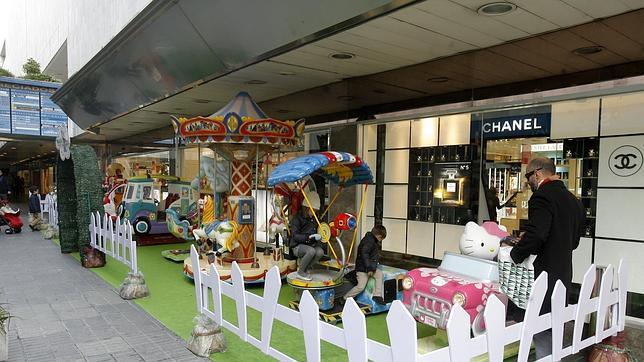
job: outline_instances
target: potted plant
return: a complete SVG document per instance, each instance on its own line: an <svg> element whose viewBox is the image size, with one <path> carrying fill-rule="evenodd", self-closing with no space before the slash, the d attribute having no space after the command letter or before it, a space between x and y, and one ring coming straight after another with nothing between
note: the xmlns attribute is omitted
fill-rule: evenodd
<svg viewBox="0 0 644 362"><path fill-rule="evenodd" d="M13 316L0 304L0 361L8 361L8 335L10 318Z"/></svg>

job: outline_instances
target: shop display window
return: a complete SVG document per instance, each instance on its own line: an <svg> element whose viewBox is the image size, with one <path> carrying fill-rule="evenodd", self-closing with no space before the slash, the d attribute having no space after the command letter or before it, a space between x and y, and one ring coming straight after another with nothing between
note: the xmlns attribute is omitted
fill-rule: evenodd
<svg viewBox="0 0 644 362"><path fill-rule="evenodd" d="M571 192L581 199L585 211L586 223L583 232L585 237L593 237L595 234L595 222L597 206L597 197L599 158L599 144L598 139L594 138L586 138L568 139L563 141L563 153L564 161L569 167L568 187Z"/></svg>
<svg viewBox="0 0 644 362"><path fill-rule="evenodd" d="M409 166L408 211L408 219L418 221L463 225L474 217L470 209L470 189L472 149L468 144L461 146L447 146L416 148L410 149Z"/></svg>

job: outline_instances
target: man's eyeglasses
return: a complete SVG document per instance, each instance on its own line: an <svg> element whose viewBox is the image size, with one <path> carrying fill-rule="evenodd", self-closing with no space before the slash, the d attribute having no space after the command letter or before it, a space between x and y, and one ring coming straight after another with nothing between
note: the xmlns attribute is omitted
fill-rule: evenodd
<svg viewBox="0 0 644 362"><path fill-rule="evenodd" d="M525 176L528 181L529 181L530 177L536 173L534 172L536 172L542 169L543 168L537 168L531 171L526 173Z"/></svg>

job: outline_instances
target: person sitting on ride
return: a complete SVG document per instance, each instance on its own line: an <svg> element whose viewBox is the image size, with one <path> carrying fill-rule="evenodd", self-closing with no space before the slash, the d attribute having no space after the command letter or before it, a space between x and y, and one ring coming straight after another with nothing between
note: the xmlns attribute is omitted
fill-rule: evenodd
<svg viewBox="0 0 644 362"><path fill-rule="evenodd" d="M297 273L297 277L302 280L307 281L313 280L307 271L322 258L324 252L320 244L321 235L316 232L318 226L314 217L313 212L318 212L320 208L320 200L319 195L315 192L307 192L306 196L310 203L311 207L304 201L300 210L294 217L290 223L291 233L290 245L293 249L295 256L302 259Z"/></svg>

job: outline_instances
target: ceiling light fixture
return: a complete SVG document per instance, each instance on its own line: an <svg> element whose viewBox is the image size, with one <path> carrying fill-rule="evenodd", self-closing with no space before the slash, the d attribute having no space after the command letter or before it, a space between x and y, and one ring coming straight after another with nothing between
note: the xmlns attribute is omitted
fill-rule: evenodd
<svg viewBox="0 0 644 362"><path fill-rule="evenodd" d="M331 53L329 56L334 59L341 60L347 60L352 59L356 56L354 54L347 52L339 52L335 53Z"/></svg>
<svg viewBox="0 0 644 362"><path fill-rule="evenodd" d="M204 104L210 103L210 100L202 99L195 99L194 101L195 103Z"/></svg>
<svg viewBox="0 0 644 362"><path fill-rule="evenodd" d="M575 49L572 51L574 54L581 55L589 55L598 53L604 50L604 47L596 45L591 46L583 47L582 47Z"/></svg>
<svg viewBox="0 0 644 362"><path fill-rule="evenodd" d="M244 83L248 85L262 85L267 83L267 82L263 80L259 80L255 79L256 80L249 80L245 82Z"/></svg>
<svg viewBox="0 0 644 362"><path fill-rule="evenodd" d="M504 15L513 11L518 7L514 4L509 2L493 2L491 3L485 4L481 6L477 9L477 13L481 15L490 16L495 16Z"/></svg>
<svg viewBox="0 0 644 362"><path fill-rule="evenodd" d="M296 73L291 71L280 71L279 74L285 76L289 76L296 75Z"/></svg>
<svg viewBox="0 0 644 362"><path fill-rule="evenodd" d="M442 83L450 81L448 77L441 76L437 76L439 77L433 77L426 80L429 82L438 83Z"/></svg>

